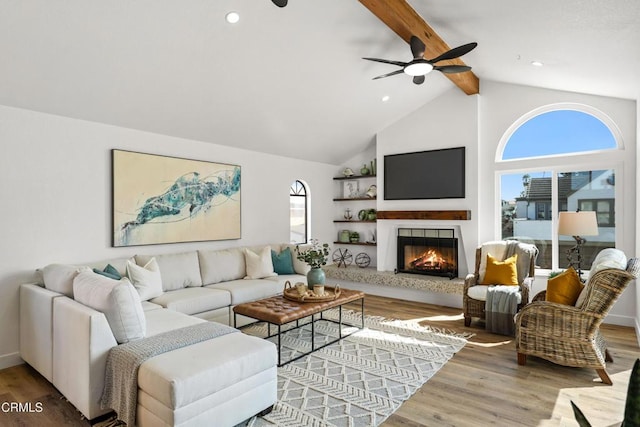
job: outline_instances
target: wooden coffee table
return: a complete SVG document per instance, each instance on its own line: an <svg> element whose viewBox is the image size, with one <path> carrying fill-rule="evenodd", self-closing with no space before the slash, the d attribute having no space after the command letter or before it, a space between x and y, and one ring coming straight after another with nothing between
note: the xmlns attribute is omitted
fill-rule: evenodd
<svg viewBox="0 0 640 427"><path fill-rule="evenodd" d="M267 339L277 336L278 360L278 367L299 359L319 349L334 343L351 334L342 335L342 305L360 300L361 312L361 322L360 329L364 328L364 292L341 288L340 294L335 300L320 302L299 302L286 299L281 295L237 305L233 308L234 314L234 328L236 324L236 315L241 315L266 322L268 327ZM289 330L311 324L311 350L283 363L281 359L281 344L282 326L295 321L297 325ZM315 333L314 322L318 320L323 320L337 323L339 331L338 338L332 341L316 347L314 337ZM323 312L336 306L339 311L338 321L323 318ZM271 324L277 326L277 334L271 335ZM311 317L309 322L300 325L299 320ZM327 291L333 291L332 287L327 287Z"/></svg>

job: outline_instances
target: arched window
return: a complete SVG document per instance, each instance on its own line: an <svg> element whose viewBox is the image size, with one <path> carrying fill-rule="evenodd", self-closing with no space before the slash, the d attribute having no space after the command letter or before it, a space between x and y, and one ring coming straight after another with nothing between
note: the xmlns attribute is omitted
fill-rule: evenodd
<svg viewBox="0 0 640 427"><path fill-rule="evenodd" d="M291 243L307 243L308 205L308 198L306 186L299 180L297 180L292 183L290 190L290 239Z"/></svg>
<svg viewBox="0 0 640 427"><path fill-rule="evenodd" d="M572 236L557 235L558 211L595 211L598 222L598 236L584 236L587 241L582 250L582 269L589 269L596 254L603 248L615 246L615 223L616 201L615 177L618 164L610 154L621 148L622 144L619 131L613 122L604 114L587 106L565 105L553 105L532 111L513 124L503 137L496 153L496 168L499 180L501 238L534 242L541 251L536 265L548 269L566 268L568 264L567 252L577 243Z"/></svg>

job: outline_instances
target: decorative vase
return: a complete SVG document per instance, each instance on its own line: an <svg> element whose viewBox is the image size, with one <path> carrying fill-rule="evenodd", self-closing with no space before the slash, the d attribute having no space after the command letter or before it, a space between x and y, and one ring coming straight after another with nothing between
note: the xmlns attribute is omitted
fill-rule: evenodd
<svg viewBox="0 0 640 427"><path fill-rule="evenodd" d="M324 285L325 283L325 279L326 279L324 270L321 268L311 268L307 274L307 282L310 289L313 285L318 284Z"/></svg>
<svg viewBox="0 0 640 427"><path fill-rule="evenodd" d="M370 171L367 167L367 166L368 165L364 164L360 171L361 173L361 175L369 175Z"/></svg>

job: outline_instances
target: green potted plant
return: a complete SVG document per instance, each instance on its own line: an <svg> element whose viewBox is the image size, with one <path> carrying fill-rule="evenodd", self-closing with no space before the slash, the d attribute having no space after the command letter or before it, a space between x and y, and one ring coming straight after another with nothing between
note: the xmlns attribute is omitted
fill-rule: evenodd
<svg viewBox="0 0 640 427"><path fill-rule="evenodd" d="M311 245L308 249L300 250L300 246L296 246L296 258L301 261L303 261L308 264L311 268L307 274L307 282L309 286L313 286L315 284L325 284L325 273L321 267L327 264L329 253L329 245L325 243L320 244L317 239L310 239Z"/></svg>

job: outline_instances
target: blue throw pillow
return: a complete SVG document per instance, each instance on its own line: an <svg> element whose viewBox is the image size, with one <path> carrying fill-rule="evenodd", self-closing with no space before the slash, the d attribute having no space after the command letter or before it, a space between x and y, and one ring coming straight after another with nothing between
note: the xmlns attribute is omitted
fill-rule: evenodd
<svg viewBox="0 0 640 427"><path fill-rule="evenodd" d="M110 264L108 264L103 271L96 268L93 268L93 272L94 272L101 275L115 280L119 280L123 278L122 277L118 270Z"/></svg>
<svg viewBox="0 0 640 427"><path fill-rule="evenodd" d="M288 247L278 254L272 250L271 253L274 270L278 275L282 275L295 274L295 271L293 267L293 263L292 256L290 248Z"/></svg>

